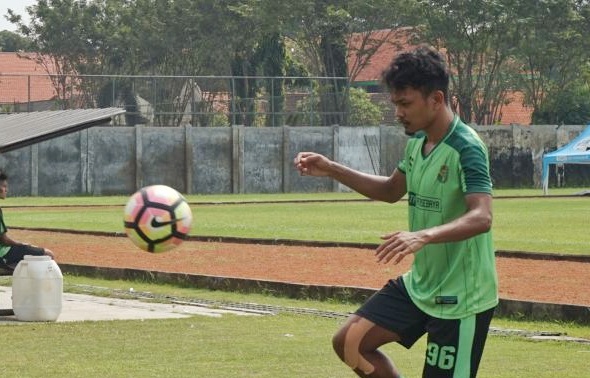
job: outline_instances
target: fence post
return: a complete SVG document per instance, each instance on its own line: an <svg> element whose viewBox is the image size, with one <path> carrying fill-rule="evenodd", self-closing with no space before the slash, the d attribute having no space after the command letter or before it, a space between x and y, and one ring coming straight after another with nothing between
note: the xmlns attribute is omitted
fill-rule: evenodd
<svg viewBox="0 0 590 378"><path fill-rule="evenodd" d="M275 127L277 126L276 122L275 113L275 103L274 84L274 77L270 77L271 81L270 85L271 89L270 102L270 107L272 123L272 126Z"/></svg>
<svg viewBox="0 0 590 378"><path fill-rule="evenodd" d="M231 77L231 89L232 93L231 100L231 122L232 126L237 124L236 119L236 106L235 101L236 97L235 86L235 81L234 77Z"/></svg>
<svg viewBox="0 0 590 378"><path fill-rule="evenodd" d="M243 193L244 189L244 125L233 125L232 128L232 193Z"/></svg>
<svg viewBox="0 0 590 378"><path fill-rule="evenodd" d="M38 196L39 193L38 188L38 179L39 163L38 144L36 143L32 145L31 144L30 149L31 177L31 186L30 191L31 196Z"/></svg>
<svg viewBox="0 0 590 378"><path fill-rule="evenodd" d="M136 166L135 173L135 190L138 190L143 187L143 180L142 157L142 133L143 129L142 125L135 125L135 168Z"/></svg>
<svg viewBox="0 0 590 378"><path fill-rule="evenodd" d="M290 172L292 165L292 158L290 148L290 130L289 126L283 126L283 141L282 145L283 153L283 157L282 192L287 193L291 192L292 188L291 187Z"/></svg>
<svg viewBox="0 0 590 378"><path fill-rule="evenodd" d="M330 127L332 127L333 145L333 159L334 161L338 161L340 160L339 139L339 127L338 125L334 125ZM334 180L332 180L332 191L335 192L339 192L339 185L338 181Z"/></svg>
<svg viewBox="0 0 590 378"><path fill-rule="evenodd" d="M116 79L115 76L112 80L112 86L111 84L112 92L112 97L111 106L113 106L114 107L116 103Z"/></svg>
<svg viewBox="0 0 590 378"><path fill-rule="evenodd" d="M89 177L89 149L88 136L89 130L85 129L80 131L79 135L80 141L80 171L81 169L80 186L81 192L84 194L91 194L92 190L92 186Z"/></svg>
<svg viewBox="0 0 590 378"><path fill-rule="evenodd" d="M193 165L193 158L192 129L191 125L184 125L185 135L185 194L192 194L192 187Z"/></svg>

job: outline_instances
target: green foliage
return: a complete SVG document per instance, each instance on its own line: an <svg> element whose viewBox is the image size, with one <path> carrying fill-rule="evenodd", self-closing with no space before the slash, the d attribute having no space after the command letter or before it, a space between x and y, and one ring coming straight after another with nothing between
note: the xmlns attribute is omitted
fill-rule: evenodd
<svg viewBox="0 0 590 378"><path fill-rule="evenodd" d="M348 118L348 126L375 126L380 124L383 119L383 106L388 106L372 102L370 95L360 88L350 88L349 97L350 112Z"/></svg>
<svg viewBox="0 0 590 378"><path fill-rule="evenodd" d="M258 40L251 39L246 42L249 44L243 44L235 51L230 65L232 73L235 77L231 80L234 96L231 103L237 108L238 113L234 115L236 124L248 126L270 126L283 124L282 115L284 108L284 79L287 62L285 44L281 36L277 33L269 35L261 35ZM269 110L266 114L266 119L261 122L258 118L258 110L257 101L262 94L267 99ZM262 87L257 76L270 77L262 81Z"/></svg>
<svg viewBox="0 0 590 378"><path fill-rule="evenodd" d="M590 120L590 88L587 84L579 82L573 82L571 85L558 93L552 92L551 96L547 96L539 108L537 108L533 114L533 124L551 124L586 125Z"/></svg>
<svg viewBox="0 0 590 378"><path fill-rule="evenodd" d="M230 126L230 121L226 115L221 113L214 113L210 119L210 123L205 126L221 127L225 127Z"/></svg>
<svg viewBox="0 0 590 378"><path fill-rule="evenodd" d="M590 44L588 39L590 14L588 2L574 2L567 0L546 0L539 2L523 1L514 11L520 16L520 26L519 30L520 44L516 57L520 63L519 72L524 73L517 84L525 93L528 104L534 108L534 123L560 123L566 120L580 118L575 114L566 114L571 111L584 113L586 100L578 97L587 97L587 90L583 90L582 85L589 83L580 76L589 58Z"/></svg>
<svg viewBox="0 0 590 378"><path fill-rule="evenodd" d="M31 41L27 38L21 36L13 32L5 30L0 31L0 52L9 52L28 51L32 45Z"/></svg>
<svg viewBox="0 0 590 378"><path fill-rule="evenodd" d="M547 0L537 1L527 0L473 1L467 8L464 1L435 1L416 2L420 11L415 21L422 33L421 38L438 47L445 49L452 74L452 90L458 105L457 110L465 121L480 124L495 124L499 118L501 105L513 90L525 93L526 104L534 107L537 118L554 119L563 115L553 113L561 110L551 102L560 97L567 96L572 99L584 94L568 90L581 80L577 74L590 56L588 41L590 6L589 2L573 2L569 0Z"/></svg>
<svg viewBox="0 0 590 378"><path fill-rule="evenodd" d="M494 124L497 120L494 110L502 103L505 92L510 89L501 76L503 71L508 69L506 63L513 54L518 40L518 32L515 14L509 10L511 1L477 1L466 7L464 1L423 1L421 9L423 28L423 35L426 40L435 46L446 49L447 61L451 70L452 93L458 104L458 111L464 121L479 124Z"/></svg>
<svg viewBox="0 0 590 378"><path fill-rule="evenodd" d="M372 101L369 94L365 92L362 88L354 88L348 88L348 110L346 118L347 122L346 126L376 126L380 124L383 118L384 109L385 104L380 104ZM313 126L324 125L320 115L322 111L320 108L320 95L314 90L297 103L297 116L292 117L287 120L287 124L301 126Z"/></svg>
<svg viewBox="0 0 590 378"><path fill-rule="evenodd" d="M590 63L586 63L580 67L575 80L561 88L554 85L547 92L533 114L533 120L536 124L581 125L587 124L590 120Z"/></svg>

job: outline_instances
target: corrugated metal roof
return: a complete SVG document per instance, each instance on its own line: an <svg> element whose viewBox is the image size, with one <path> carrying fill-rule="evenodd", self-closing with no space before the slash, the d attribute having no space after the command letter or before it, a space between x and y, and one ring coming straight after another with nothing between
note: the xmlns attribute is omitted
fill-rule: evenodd
<svg viewBox="0 0 590 378"><path fill-rule="evenodd" d="M120 108L104 108L102 109L85 109L53 111L45 111L25 113L19 113L0 115L0 153L12 150L70 133L94 126L110 122L111 118L117 115L125 113L125 110Z"/></svg>

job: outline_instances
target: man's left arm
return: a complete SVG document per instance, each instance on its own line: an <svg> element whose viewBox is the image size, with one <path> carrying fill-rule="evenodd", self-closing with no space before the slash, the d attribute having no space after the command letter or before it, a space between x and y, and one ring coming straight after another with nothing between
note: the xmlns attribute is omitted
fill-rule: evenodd
<svg viewBox="0 0 590 378"><path fill-rule="evenodd" d="M489 231L492 224L492 195L487 193L470 193L465 196L467 210L464 215L448 223L426 229L413 232L403 231L396 232L382 236L384 242L377 248L375 253L379 262L387 263L391 261L394 265L398 263L406 256L415 253L427 244L461 241Z"/></svg>
<svg viewBox="0 0 590 378"><path fill-rule="evenodd" d="M10 246L15 246L22 245L25 243L21 243L14 240L9 237L8 237L6 232L0 234L0 244Z"/></svg>

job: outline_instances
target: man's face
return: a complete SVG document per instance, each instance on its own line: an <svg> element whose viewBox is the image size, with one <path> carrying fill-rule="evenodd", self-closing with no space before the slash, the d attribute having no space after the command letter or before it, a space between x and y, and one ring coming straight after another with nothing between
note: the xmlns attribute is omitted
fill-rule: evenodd
<svg viewBox="0 0 590 378"><path fill-rule="evenodd" d="M0 199L5 199L7 195L8 189L8 184L6 180L2 180L1 182L0 180Z"/></svg>
<svg viewBox="0 0 590 378"><path fill-rule="evenodd" d="M391 91L391 102L395 105L396 115L400 123L403 123L406 135L412 135L421 130L425 129L433 122L435 113L435 101L433 95L424 96L422 92L413 88L408 87L404 89Z"/></svg>

